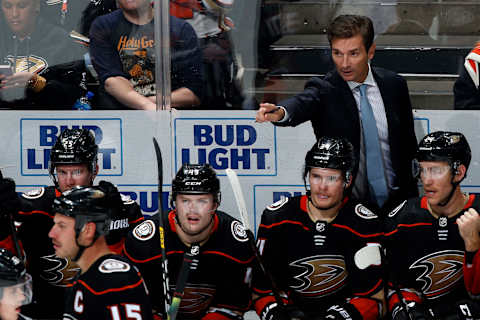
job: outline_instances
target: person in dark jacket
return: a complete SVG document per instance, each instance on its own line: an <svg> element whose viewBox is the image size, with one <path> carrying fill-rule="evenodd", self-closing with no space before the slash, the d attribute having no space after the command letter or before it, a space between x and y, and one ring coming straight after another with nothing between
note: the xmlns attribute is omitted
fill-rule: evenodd
<svg viewBox="0 0 480 320"><path fill-rule="evenodd" d="M82 58L83 50L69 39L69 35L62 29L51 24L39 17L40 5L39 0L1 0L2 21L0 21L2 33L0 35L0 59L3 66L0 78L0 103L2 107L13 108L57 108L66 107L70 109L80 94L78 85L60 78L56 72L50 72L56 66L71 62Z"/></svg>

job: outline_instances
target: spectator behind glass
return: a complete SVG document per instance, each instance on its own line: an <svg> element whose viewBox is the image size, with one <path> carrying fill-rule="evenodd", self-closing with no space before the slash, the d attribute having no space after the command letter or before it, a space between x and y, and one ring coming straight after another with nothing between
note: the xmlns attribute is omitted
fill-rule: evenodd
<svg viewBox="0 0 480 320"><path fill-rule="evenodd" d="M98 16L109 13L117 9L115 0L98 0L94 1L86 0L41 0L41 17L50 22L61 27L70 33L70 32L74 31L88 37L89 29L94 19Z"/></svg>
<svg viewBox="0 0 480 320"><path fill-rule="evenodd" d="M464 66L461 68L459 76L454 85L454 109L459 110L479 110L480 108L479 74L480 74L478 69L480 60L480 42L477 42L475 46L465 59Z"/></svg>
<svg viewBox="0 0 480 320"><path fill-rule="evenodd" d="M116 109L133 109L156 110L154 27L154 16L153 9L148 0L129 1L125 0L118 0L118 6L122 9L96 18L90 30L90 53L93 64L99 76L100 86L97 108ZM201 52L198 47L197 38L193 29L189 24L172 16L170 21L171 75L171 107L178 108L185 108L197 106L201 103L202 91Z"/></svg>
<svg viewBox="0 0 480 320"><path fill-rule="evenodd" d="M14 108L50 108L71 107L78 95L78 86L73 85L63 79L58 78L54 72L49 72L50 67L72 61L81 57L81 48L77 47L70 41L67 33L61 29L50 24L39 17L40 5L39 0L1 0L2 15L0 41L0 59L3 66L0 78L0 106Z"/></svg>
<svg viewBox="0 0 480 320"><path fill-rule="evenodd" d="M204 97L202 101L201 109L240 109L243 99L240 86L240 80L238 66L236 62L231 34L230 30L234 28L233 21L225 15L233 6L235 0L170 0L170 14L179 18L185 19L194 29L199 40L200 47L203 54L203 75Z"/></svg>

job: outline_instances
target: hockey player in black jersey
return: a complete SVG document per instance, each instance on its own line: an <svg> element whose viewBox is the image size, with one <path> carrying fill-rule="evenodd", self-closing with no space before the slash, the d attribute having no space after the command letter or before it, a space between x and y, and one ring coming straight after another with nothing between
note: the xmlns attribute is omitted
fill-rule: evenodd
<svg viewBox="0 0 480 320"><path fill-rule="evenodd" d="M27 258L27 269L33 279L33 303L24 308L25 314L34 318L51 318L60 317L63 311L63 305L51 301L63 301L65 288L69 285L72 277L79 268L66 258L57 257L48 237L48 233L53 224L53 218L52 205L55 198L65 191L77 185L92 185L98 171L97 159L98 147L95 142L95 137L89 130L81 129L67 129L62 132L51 150L49 166L49 173L55 185L35 189L18 196L15 191L15 183L9 179L0 179L0 212L14 213L14 219L22 223L17 232ZM117 253L121 252L124 239L128 230L144 220L139 206L129 198L120 195L116 192L109 192L112 204L116 204L122 208L116 211L118 216L112 218L111 227L112 231L107 237L107 242L112 250ZM9 216L4 215L0 228L0 247L10 248L14 253L9 220ZM99 186L107 191L116 189L112 184L105 181L100 181Z"/></svg>
<svg viewBox="0 0 480 320"><path fill-rule="evenodd" d="M323 137L318 140L306 155L303 175L308 195L282 199L264 209L259 227L257 243L266 269L271 275L283 299L284 306L280 305L273 295L271 283L264 274L256 270L253 277L254 304L257 314L264 320L282 320L291 318L290 310L300 311L304 319L377 319L382 316L382 309L384 298L381 265L373 265L363 270L357 267L354 261L355 253L369 243L379 245L381 230L378 216L360 203L349 200L347 195L352 184L355 161L352 145L346 139Z"/></svg>
<svg viewBox="0 0 480 320"><path fill-rule="evenodd" d="M1 247L0 252L0 319L3 320L31 319L25 317L19 313L20 306L30 303L32 297L31 276L26 271L22 260L15 256L9 251Z"/></svg>
<svg viewBox="0 0 480 320"><path fill-rule="evenodd" d="M220 203L220 185L214 170L208 165L190 165L184 164L173 179L171 205L176 208L163 217L165 227L166 253L168 260L169 284L171 291L176 291L175 296L182 297L177 319L193 319L212 320L243 319L243 314L250 306L249 272L253 258L253 253L247 241L247 236L243 225L237 220L225 213L217 210ZM138 265L151 294L152 302L156 310L162 310L164 298L163 292L160 242L158 229L157 216L140 224L129 234L125 244L125 255ZM193 256L187 279L183 282L178 280L185 252L190 252ZM177 289L185 284L185 290Z"/></svg>
<svg viewBox="0 0 480 320"><path fill-rule="evenodd" d="M475 216L480 203L476 195L469 195L461 191L460 182L466 177L471 158L470 146L463 134L456 132L445 132L439 131L428 134L420 141L414 166L416 175L423 184L424 197L406 200L389 214L386 221L385 237L388 265L390 274L389 283L388 305L393 319L480 319L478 308L468 295L463 277L467 280L472 280L473 274L472 264L475 254L478 261L480 241L477 228L476 234L468 230L472 222L477 224ZM468 281L471 288L479 286ZM400 299L405 299L406 303L402 303Z"/></svg>
<svg viewBox="0 0 480 320"><path fill-rule="evenodd" d="M124 257L113 254L108 247L105 235L109 232L109 226L111 219L118 207L112 206L109 191L105 191L98 187L84 187L78 186L65 192L59 197L54 200L53 209L55 213L53 226L48 235L52 240L56 255L63 258L69 258L76 262L80 269L66 297L64 319L80 320L103 319L121 320L134 319L152 319L151 308L146 287L137 268Z"/></svg>

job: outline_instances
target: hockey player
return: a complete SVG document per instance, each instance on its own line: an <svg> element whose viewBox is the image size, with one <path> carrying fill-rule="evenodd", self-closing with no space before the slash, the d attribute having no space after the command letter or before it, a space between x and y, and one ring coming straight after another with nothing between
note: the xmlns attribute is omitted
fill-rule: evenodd
<svg viewBox="0 0 480 320"><path fill-rule="evenodd" d="M114 254L109 249L105 236L108 232L111 219L118 207L112 206L108 193L98 187L85 187L77 186L65 192L58 198L54 200L53 209L55 213L53 226L48 235L52 240L57 257L70 258L77 263L80 269L66 298L64 319L86 320L97 319L152 319L152 315L147 290L138 269L125 258Z"/></svg>
<svg viewBox="0 0 480 320"><path fill-rule="evenodd" d="M376 319L382 316L382 305L384 296L380 265L373 265L363 270L357 267L354 261L354 254L369 243L378 243L382 234L378 216L362 204L348 199L349 188L352 184L355 161L352 145L345 139L324 137L319 139L307 153L303 175L308 195L285 198L267 207L263 212L258 231L258 247L266 269L271 275L283 299L283 303L289 307L282 307L272 294L272 286L265 274L255 271L253 278L254 303L257 314L264 320L291 319L287 309L295 309L297 314L301 311L305 319ZM311 189L307 188L307 179Z"/></svg>
<svg viewBox="0 0 480 320"><path fill-rule="evenodd" d="M32 297L31 276L26 271L23 262L9 251L1 247L0 252L0 319L5 320L28 319L19 313L20 306L30 303Z"/></svg>
<svg viewBox="0 0 480 320"><path fill-rule="evenodd" d="M478 208L480 202L475 195L469 195L461 191L460 182L466 177L471 158L471 151L468 143L463 134L456 132L446 132L438 131L426 135L419 143L416 158L414 162L415 174L423 184L424 197L408 199L389 214L386 223L385 237L391 285L388 296L388 305L394 319L428 318L441 319L457 319L478 318L480 314L476 314L474 303L470 301L464 284L462 268L466 270L465 275L469 275L468 269L478 248L478 228L476 236L470 236L467 229L474 212L472 208ZM405 299L407 303L402 303L401 299Z"/></svg>
<svg viewBox="0 0 480 320"><path fill-rule="evenodd" d="M248 244L245 230L240 222L227 214L217 210L220 203L220 185L214 170L208 165L185 164L180 169L172 182L172 192L171 205L176 208L164 216L166 247L168 262L169 287L173 290L185 285L184 291L180 290L174 294L182 298L177 319L197 319L210 320L243 319L243 313L250 308L249 272L253 258L253 253ZM149 289L155 310L159 311L163 309L162 301L166 298L163 296L161 258L157 215L151 220L147 220L135 228L128 236L125 243L125 253L139 268ZM189 275L183 283L179 274L184 256L188 251L192 256Z"/></svg>
<svg viewBox="0 0 480 320"><path fill-rule="evenodd" d="M63 302L65 287L70 284L70 280L79 268L67 259L57 257L47 234L53 224L53 217L52 208L53 200L63 192L77 185L92 185L98 171L97 158L98 148L93 135L89 130L81 129L66 129L60 135L50 152L49 173L55 185L24 192L19 198L15 192L15 183L9 179L0 179L0 208L1 212L15 213L15 220L22 222L18 234L28 259L27 269L32 276L34 285L34 292L33 303L24 310L27 315L36 318L60 317L64 307L60 304L51 304L52 299ZM128 230L143 220L139 206L128 197L122 197L117 193L109 191L112 203L121 206L123 201L123 210L117 210L119 216L113 218L111 226L113 230L107 237L107 242L113 251L119 253L123 244L123 240ZM0 226L0 247L13 248L7 216L3 215L4 222ZM117 188L105 181L100 181L99 186L107 191Z"/></svg>

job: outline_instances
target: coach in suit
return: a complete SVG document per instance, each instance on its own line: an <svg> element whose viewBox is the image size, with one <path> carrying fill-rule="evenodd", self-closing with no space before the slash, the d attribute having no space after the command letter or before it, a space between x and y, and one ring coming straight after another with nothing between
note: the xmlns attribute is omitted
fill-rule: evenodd
<svg viewBox="0 0 480 320"><path fill-rule="evenodd" d="M372 21L368 17L352 15L344 15L336 17L328 28L328 37L336 69L330 72L322 78L315 77L308 81L303 92L276 105L262 102L256 116L256 122L270 121L279 126L296 126L310 119L317 139L323 136L344 137L354 145L358 161L358 168L352 190L353 196L387 211L393 208L402 200L417 195L418 191L411 169L411 162L416 151L416 139L414 130L412 108L406 81L394 72L379 68L371 67L369 63L375 52L374 33Z"/></svg>

